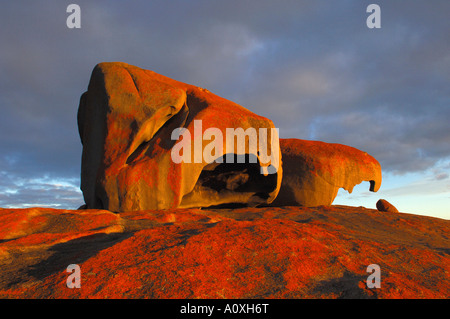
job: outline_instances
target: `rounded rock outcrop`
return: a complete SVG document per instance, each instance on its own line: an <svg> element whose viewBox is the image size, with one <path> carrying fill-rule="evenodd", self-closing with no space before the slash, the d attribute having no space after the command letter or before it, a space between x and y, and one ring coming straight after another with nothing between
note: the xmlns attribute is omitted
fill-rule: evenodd
<svg viewBox="0 0 450 319"><path fill-rule="evenodd" d="M377 210L382 212L386 212L397 213L399 212L396 207L384 199L380 199L376 204Z"/></svg>
<svg viewBox="0 0 450 319"><path fill-rule="evenodd" d="M355 148L345 145L297 139L280 139L280 145L283 161L283 177L281 186L278 196L271 206L304 206L311 207L323 205L331 205L335 198L339 189L343 188L351 193L355 185L359 184L364 181L370 181L370 191L376 192L380 187L382 179L381 167L378 161L368 154Z"/></svg>

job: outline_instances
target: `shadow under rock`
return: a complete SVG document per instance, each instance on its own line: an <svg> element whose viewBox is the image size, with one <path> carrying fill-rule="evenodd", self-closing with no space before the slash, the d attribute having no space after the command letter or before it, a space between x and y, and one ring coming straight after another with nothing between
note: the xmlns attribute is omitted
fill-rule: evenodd
<svg viewBox="0 0 450 319"><path fill-rule="evenodd" d="M73 264L80 264L87 260L99 252L133 236L133 232L128 233L113 233L107 234L103 233L95 234L71 240L70 241L54 245L49 251L54 253L50 257L34 265L28 270L27 275L32 276L38 280L41 280L57 272L65 271L68 265Z"/></svg>
<svg viewBox="0 0 450 319"><path fill-rule="evenodd" d="M370 292L358 286L361 281L365 282L367 276L362 275L358 275L345 271L341 278L332 278L334 279L320 281L317 285L313 290L313 293L318 294L328 294L332 293L338 295L337 299L377 299L376 289L370 289L369 288Z"/></svg>

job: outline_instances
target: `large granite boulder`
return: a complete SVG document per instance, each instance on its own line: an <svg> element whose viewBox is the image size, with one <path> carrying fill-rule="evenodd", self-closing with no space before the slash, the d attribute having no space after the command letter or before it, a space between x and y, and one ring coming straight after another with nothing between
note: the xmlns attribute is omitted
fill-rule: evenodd
<svg viewBox="0 0 450 319"><path fill-rule="evenodd" d="M278 135L272 121L251 112L243 107L201 88L174 80L151 71L142 69L125 63L99 63L93 70L87 91L81 96L78 114L79 132L83 146L81 180L81 188L86 203L85 208L106 209L117 212L151 209L160 209L209 206L233 203L249 205L268 204L274 200L280 188L282 175Z"/></svg>
<svg viewBox="0 0 450 319"><path fill-rule="evenodd" d="M382 178L381 173L381 167L378 161L368 154L355 148L345 145L297 139L280 139L280 144L283 160L283 178L281 187L277 199L270 205L277 206L298 205L312 207L322 205L331 205L337 194L339 189L343 188L351 193L355 185L359 184L364 181L370 181L370 191L377 192L380 186Z"/></svg>

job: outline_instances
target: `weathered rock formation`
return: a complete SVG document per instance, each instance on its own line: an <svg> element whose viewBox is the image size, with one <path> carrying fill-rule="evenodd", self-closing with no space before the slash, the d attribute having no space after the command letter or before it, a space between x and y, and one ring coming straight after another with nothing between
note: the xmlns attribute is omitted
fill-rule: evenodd
<svg viewBox="0 0 450 319"><path fill-rule="evenodd" d="M0 298L267 298L448 298L450 294L450 220L400 213L380 213L376 210L341 206L322 206L317 208L295 207L277 207L226 209L185 209L131 212L116 214L103 210L62 210L43 208L21 209L0 209ZM367 267L373 264L379 265L381 274L381 288L370 288L367 284L368 276ZM72 273L66 270L70 264L79 264L81 288L68 288L66 283ZM174 319L180 311L167 308L164 314Z"/></svg>
<svg viewBox="0 0 450 319"><path fill-rule="evenodd" d="M156 209L207 207L225 204L243 204L248 206L267 205L277 206L292 205L310 206L331 205L340 187L351 193L354 186L364 181L370 181L370 191L377 191L381 182L381 169L379 163L366 153L345 145L295 139L281 140L281 152L277 131L271 121L255 114L232 102L217 96L204 89L173 80L149 70L145 70L125 63L99 63L93 70L87 92L82 95L78 113L78 127L83 147L81 181L81 187L86 204L83 208L107 209L116 212Z"/></svg>
<svg viewBox="0 0 450 319"><path fill-rule="evenodd" d="M386 200L382 199L381 198L378 202L377 200L376 206L379 211L384 212L398 213L398 212L397 208Z"/></svg>
<svg viewBox="0 0 450 319"><path fill-rule="evenodd" d="M370 191L376 192L380 187L382 178L380 164L371 156L366 153L352 147L344 145L296 139L280 139L280 145L283 161L283 176L281 188L276 199L271 205L276 206L295 205L308 206L331 205L337 194L339 189L343 188L351 193L355 185L359 184L364 181L370 181Z"/></svg>
<svg viewBox="0 0 450 319"><path fill-rule="evenodd" d="M255 114L232 102L215 95L204 89L176 81L148 70L118 62L98 64L93 70L87 91L81 96L78 114L79 132L83 146L81 180L81 187L87 208L99 208L117 212L180 207L196 207L235 203L244 203L250 206L272 202L279 191L282 175L278 136L271 121ZM254 133L244 137L246 141L256 139L257 143L235 142L230 148L227 140L217 141L224 137L227 128L254 129ZM266 138L268 142L263 150L261 144ZM260 129L266 129L266 135L261 134ZM223 136L215 135L218 129ZM183 136L186 129L190 134ZM238 162L244 157L245 163ZM178 143L184 142L181 148ZM215 131L207 130L214 127Z"/></svg>

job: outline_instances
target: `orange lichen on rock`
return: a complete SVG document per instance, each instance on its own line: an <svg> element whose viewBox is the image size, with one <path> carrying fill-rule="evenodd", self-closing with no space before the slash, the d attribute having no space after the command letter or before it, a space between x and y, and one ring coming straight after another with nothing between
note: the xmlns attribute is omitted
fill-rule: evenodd
<svg viewBox="0 0 450 319"><path fill-rule="evenodd" d="M259 160L244 167L230 163L231 167L224 176L231 180L245 171L248 180L240 179L240 188L222 189L216 186L213 171L217 168L204 158L194 162L194 154L187 150L190 161L177 162L173 160L171 151L178 140L171 136L176 129L183 128L190 133L189 142L198 143L193 139L200 139L208 128L218 129L225 136L227 128L255 129L259 137L259 129L273 130L275 126L270 120L255 114L241 106L201 88L174 80L151 71L120 62L99 63L93 70L87 91L81 96L78 113L78 126L83 148L81 178L81 189L88 208L106 209L117 212L184 207L201 207L232 203L244 203L253 206L272 202L281 186L282 169L279 165L277 173L266 178L259 171L260 167L266 167L270 164L261 160L259 145L257 149L246 147L243 152ZM214 160L219 159L228 152L232 154L242 154L236 143L231 151L222 140L222 146L216 150ZM277 137L273 146L269 142L266 152L280 162L279 144ZM200 155L211 141L200 140ZM194 135L197 120L203 125L199 130L200 137ZM205 183L204 170L208 176Z"/></svg>
<svg viewBox="0 0 450 319"><path fill-rule="evenodd" d="M381 213L370 209L341 206L321 206L316 208L300 207L275 207L228 209L175 209L162 211L152 210L115 214L102 210L74 211L39 208L16 210L0 209L0 297L5 298L448 298L450 294L450 281L448 275L450 270L449 241L450 221L436 218L399 213ZM69 264L79 264L81 271L81 288L69 289L65 283L70 274L65 271ZM367 288L366 281L369 275L366 268L372 264L380 265L381 272L381 288Z"/></svg>
<svg viewBox="0 0 450 319"><path fill-rule="evenodd" d="M381 184L381 167L378 161L368 154L355 148L345 145L297 139L280 139L280 145L283 161L283 175L282 184L278 196L271 206L299 205L312 207L322 205L331 205L335 198L339 189L343 188L351 193L355 185L359 184L364 181L370 182L370 190L376 192Z"/></svg>

